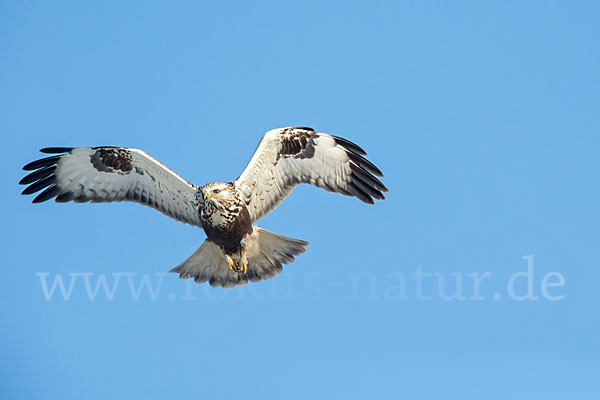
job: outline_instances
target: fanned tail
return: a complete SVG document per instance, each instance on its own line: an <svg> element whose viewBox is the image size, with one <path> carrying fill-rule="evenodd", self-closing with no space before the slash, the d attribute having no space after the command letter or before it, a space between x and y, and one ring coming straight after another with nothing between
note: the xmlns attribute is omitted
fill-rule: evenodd
<svg viewBox="0 0 600 400"><path fill-rule="evenodd" d="M282 264L289 264L295 261L294 256L304 253L309 243L305 241L290 238L267 231L257 227L253 227L253 233L245 239L245 246L247 253L248 264L246 273L233 272L229 267L229 263L223 249L208 239L185 261L170 271L180 274L180 278L193 278L198 283L209 282L210 286L228 288L245 285L249 281L255 282L265 279L270 279L281 272L283 268Z"/></svg>

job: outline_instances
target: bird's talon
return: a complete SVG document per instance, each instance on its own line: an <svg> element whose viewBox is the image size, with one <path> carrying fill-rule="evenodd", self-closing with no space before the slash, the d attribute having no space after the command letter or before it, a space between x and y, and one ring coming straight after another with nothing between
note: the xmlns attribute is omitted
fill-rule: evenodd
<svg viewBox="0 0 600 400"><path fill-rule="evenodd" d="M247 273L247 264L243 264L234 259L233 258L229 266L229 267L231 271L244 274Z"/></svg>
<svg viewBox="0 0 600 400"><path fill-rule="evenodd" d="M229 266L230 270L232 270L234 272L238 272L238 268L239 269L237 260L233 259Z"/></svg>

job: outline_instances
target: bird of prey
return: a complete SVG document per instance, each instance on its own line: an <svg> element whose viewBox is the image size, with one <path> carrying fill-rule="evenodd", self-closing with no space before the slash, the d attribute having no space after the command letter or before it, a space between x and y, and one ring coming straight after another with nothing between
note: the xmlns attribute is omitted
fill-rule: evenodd
<svg viewBox="0 0 600 400"><path fill-rule="evenodd" d="M253 225L261 218L271 211L288 196L296 184L307 183L320 187L328 191L356 197L366 203L374 205L374 199L383 200L388 188L376 177L383 177L382 172L364 157L366 153L361 147L343 138L319 132L307 127L288 127L271 130L264 135L249 163L240 176L232 182L211 182L200 187L189 183L145 152L135 149L119 147L83 147L75 148L59 147L43 148L41 152L55 155L34 161L24 166L24 170L33 171L18 183L28 185L21 194L28 195L43 190L32 202L39 203L54 198L56 202L105 202L132 201L151 207L178 221L202 228L208 238L186 261L169 271L181 274L180 278L192 278L199 283L208 281L211 286L229 288L271 278L282 271L282 264L291 264L296 256L304 252L308 242L271 233Z"/></svg>

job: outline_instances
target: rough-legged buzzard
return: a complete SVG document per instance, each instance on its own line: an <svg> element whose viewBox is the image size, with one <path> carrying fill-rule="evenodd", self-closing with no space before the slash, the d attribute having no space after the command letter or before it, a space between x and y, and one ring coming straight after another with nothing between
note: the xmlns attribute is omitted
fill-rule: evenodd
<svg viewBox="0 0 600 400"><path fill-rule="evenodd" d="M43 148L41 152L55 155L29 163L22 168L32 172L21 180L19 184L28 185L22 193L26 195L42 191L32 202L37 203L54 198L56 202L102 202L133 201L149 206L179 221L203 228L208 237L197 251L170 272L179 273L181 278L193 278L199 283L208 281L211 286L231 287L270 278L282 271L282 264L292 264L295 256L304 252L308 242L289 238L266 231L254 225L258 220L271 211L299 184L306 183L349 196L354 196L366 203L373 204L375 199L382 200L387 189L377 178L383 176L380 170L365 158L365 151L350 141L305 127L289 127L271 130L265 134L248 165L239 178L232 182L212 182L200 187L189 183L143 151L119 147Z"/></svg>

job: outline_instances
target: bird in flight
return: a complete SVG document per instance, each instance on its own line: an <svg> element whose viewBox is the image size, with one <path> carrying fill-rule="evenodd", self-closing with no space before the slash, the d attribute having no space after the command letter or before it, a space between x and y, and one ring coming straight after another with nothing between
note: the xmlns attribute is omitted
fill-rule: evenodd
<svg viewBox="0 0 600 400"><path fill-rule="evenodd" d="M77 148L57 147L43 148L41 152L55 155L34 161L22 167L27 171L33 171L18 183L28 185L21 194L27 195L42 191L32 200L35 204L54 198L56 202L96 203L105 202L132 201L151 207L178 221L202 228L208 237L203 244L186 260L169 272L179 273L181 278L193 278L198 283L208 282L212 286L228 288L271 278L282 271L282 264L292 264L295 256L302 254L309 243L268 232L254 225L261 218L271 211L288 196L296 185L306 183L348 196L353 196L368 204L374 204L374 199L383 200L388 188L376 177L383 177L382 172L364 157L366 153L361 147L343 138L319 132L307 127L288 127L271 130L265 134L246 168L234 182L211 182L199 187L189 183L145 152L135 149L119 147L81 147Z"/></svg>

